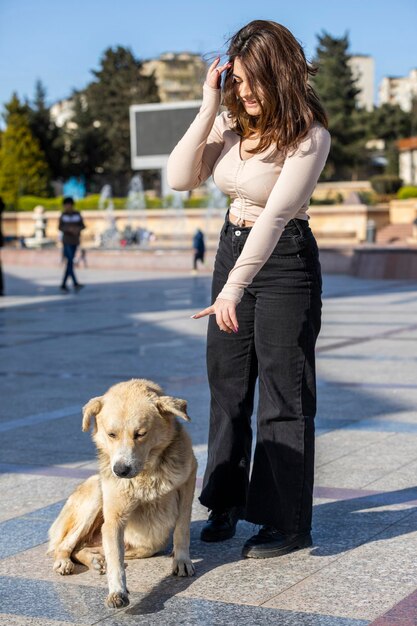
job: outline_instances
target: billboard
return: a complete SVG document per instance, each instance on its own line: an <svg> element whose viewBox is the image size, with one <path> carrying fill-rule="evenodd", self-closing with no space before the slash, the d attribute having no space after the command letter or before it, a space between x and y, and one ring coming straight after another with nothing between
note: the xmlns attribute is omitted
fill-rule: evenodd
<svg viewBox="0 0 417 626"><path fill-rule="evenodd" d="M169 154L184 134L196 116L201 105L201 100L161 103L134 105L130 107L131 164L133 170L156 169L161 169L161 181L163 196L170 192L166 179L166 166Z"/></svg>

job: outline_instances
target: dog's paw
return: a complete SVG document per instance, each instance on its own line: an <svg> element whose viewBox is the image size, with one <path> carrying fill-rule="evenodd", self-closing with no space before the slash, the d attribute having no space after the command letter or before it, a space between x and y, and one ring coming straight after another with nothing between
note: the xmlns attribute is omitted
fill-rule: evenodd
<svg viewBox="0 0 417 626"><path fill-rule="evenodd" d="M107 607L112 608L121 608L129 605L129 599L127 593L118 592L114 592L109 594L106 600Z"/></svg>
<svg viewBox="0 0 417 626"><path fill-rule="evenodd" d="M106 572L106 563L105 558L104 556L100 554L95 554L97 555L94 555L91 561L91 569L92 569L96 572L101 575L104 575Z"/></svg>
<svg viewBox="0 0 417 626"><path fill-rule="evenodd" d="M61 575L71 575L74 569L74 563L68 558L60 558L62 559L58 559L54 562L53 569L55 572Z"/></svg>
<svg viewBox="0 0 417 626"><path fill-rule="evenodd" d="M195 570L194 566L192 562L189 558L174 558L172 566L172 574L181 577L190 577L195 575Z"/></svg>

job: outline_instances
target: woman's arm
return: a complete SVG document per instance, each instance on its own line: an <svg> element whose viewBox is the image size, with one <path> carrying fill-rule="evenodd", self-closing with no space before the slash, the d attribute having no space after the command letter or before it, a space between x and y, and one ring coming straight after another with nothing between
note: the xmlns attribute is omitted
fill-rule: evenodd
<svg viewBox="0 0 417 626"><path fill-rule="evenodd" d="M329 152L331 139L329 133L324 127L316 125L310 131L308 136L299 146L295 152L286 158L282 170L276 183L272 190L265 207L252 228L242 252L233 268L230 272L227 281L217 299L230 300L236 304L240 302L245 287L249 285L271 254L279 239L286 224L296 215L300 208L310 199L326 161Z"/></svg>
<svg viewBox="0 0 417 626"><path fill-rule="evenodd" d="M199 112L187 131L169 156L167 167L167 173L168 183L172 189L183 191L193 189L199 186L210 176L214 165L223 147L223 136L221 128L221 120L216 117L220 103L221 93L220 89L213 88L205 83L203 87L203 101Z"/></svg>
<svg viewBox="0 0 417 626"><path fill-rule="evenodd" d="M224 115L220 116L216 119L221 97L221 75L231 66L230 62L220 66L220 57L216 57L208 70L203 88L203 101L199 113L183 137L174 149L169 158L167 172L169 186L179 191L186 191L197 187L209 177L212 172L214 164L223 148L223 132L225 124Z"/></svg>

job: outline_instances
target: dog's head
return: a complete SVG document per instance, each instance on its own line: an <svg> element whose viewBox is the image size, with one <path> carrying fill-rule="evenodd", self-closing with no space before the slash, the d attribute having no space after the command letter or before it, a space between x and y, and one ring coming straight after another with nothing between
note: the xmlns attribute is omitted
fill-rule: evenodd
<svg viewBox="0 0 417 626"><path fill-rule="evenodd" d="M148 461L161 453L171 442L175 432L175 415L189 421L186 400L164 395L161 388L155 383L142 379L134 379L113 386L102 396L91 399L83 408L82 430L87 431L94 419L93 438L100 452L108 457L112 473L119 478L133 478L142 470Z"/></svg>

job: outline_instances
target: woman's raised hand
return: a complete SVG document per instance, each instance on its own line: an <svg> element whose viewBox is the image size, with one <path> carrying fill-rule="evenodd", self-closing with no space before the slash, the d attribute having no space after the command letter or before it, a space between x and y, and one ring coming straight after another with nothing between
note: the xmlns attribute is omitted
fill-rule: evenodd
<svg viewBox="0 0 417 626"><path fill-rule="evenodd" d="M205 82L211 87L215 89L219 89L221 85L221 76L223 72L233 65L229 62L219 66L220 57L216 57L214 61L210 66L208 70Z"/></svg>

